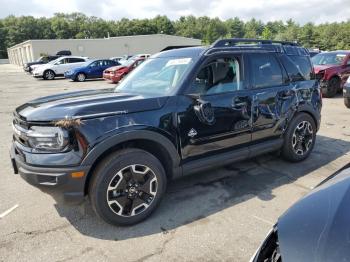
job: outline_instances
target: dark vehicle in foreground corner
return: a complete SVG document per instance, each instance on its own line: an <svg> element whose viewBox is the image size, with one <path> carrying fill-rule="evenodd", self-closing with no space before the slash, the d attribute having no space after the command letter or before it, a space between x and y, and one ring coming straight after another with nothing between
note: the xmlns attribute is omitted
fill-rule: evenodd
<svg viewBox="0 0 350 262"><path fill-rule="evenodd" d="M83 91L38 98L19 107L14 112L11 157L15 172L34 185L60 188L66 200L81 201L88 195L95 211L100 217L111 224L128 225L142 221L155 210L166 190L167 181L206 169L224 165L278 149L286 160L297 162L306 159L313 149L320 124L321 96L307 49L291 42L275 42L267 40L239 39L218 40L212 47L197 47L171 50L159 53L146 60L113 89Z"/></svg>
<svg viewBox="0 0 350 262"><path fill-rule="evenodd" d="M350 217L350 163L347 166L332 175L320 184L316 188L290 208L279 218L277 223L270 232L251 260L251 262L284 262L288 261L309 262L321 262L350 261L350 244L349 239L350 229L349 225Z"/></svg>
<svg viewBox="0 0 350 262"><path fill-rule="evenodd" d="M103 77L105 80L109 80L113 83L117 83L120 81L128 74L143 62L145 61L145 58L140 58L136 59L131 59L127 60L120 65L108 68L103 72Z"/></svg>
<svg viewBox="0 0 350 262"><path fill-rule="evenodd" d="M349 76L344 86L343 91L344 103L347 108L350 108L350 78Z"/></svg>
<svg viewBox="0 0 350 262"><path fill-rule="evenodd" d="M312 59L314 66L315 73L320 81L321 90L324 97L332 97L336 95L336 93L341 91L345 82L350 75L350 51L334 51L330 52L324 52L314 56Z"/></svg>
<svg viewBox="0 0 350 262"><path fill-rule="evenodd" d="M45 64L51 61L55 60L61 56L66 56L71 55L71 51L67 50L63 50L56 53L56 55L42 56L37 60L37 61L25 63L23 67L24 69L24 71L31 73L32 70L31 66L36 65Z"/></svg>
<svg viewBox="0 0 350 262"><path fill-rule="evenodd" d="M117 62L112 60L107 59L103 59L101 60L91 60L87 62L80 67L69 70L64 73L65 78L68 78L74 81L84 82L87 78L88 79L102 78L104 70L110 67L121 65Z"/></svg>

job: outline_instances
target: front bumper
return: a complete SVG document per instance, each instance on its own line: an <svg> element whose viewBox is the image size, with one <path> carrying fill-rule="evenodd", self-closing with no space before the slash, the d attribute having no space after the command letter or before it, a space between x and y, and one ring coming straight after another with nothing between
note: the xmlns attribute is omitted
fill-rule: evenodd
<svg viewBox="0 0 350 262"><path fill-rule="evenodd" d="M39 188L46 187L56 188L63 193L64 201L78 203L84 199L85 195L85 185L86 177L91 167L91 166L58 167L31 166L26 163L21 155L14 145L12 145L10 152L11 161L13 166L14 173L19 175L30 184ZM75 178L72 177L72 173L76 173L77 172L84 172L85 175L83 177Z"/></svg>
<svg viewBox="0 0 350 262"><path fill-rule="evenodd" d="M76 74L66 73L64 73L64 77L67 79L75 80L74 79L76 78Z"/></svg>
<svg viewBox="0 0 350 262"><path fill-rule="evenodd" d="M122 75L111 74L105 73L104 72L103 77L105 80L109 80L113 82L114 83L116 83L120 81L122 77Z"/></svg>
<svg viewBox="0 0 350 262"><path fill-rule="evenodd" d="M42 78L43 77L43 73L41 72L33 72L32 70L32 76L36 78Z"/></svg>

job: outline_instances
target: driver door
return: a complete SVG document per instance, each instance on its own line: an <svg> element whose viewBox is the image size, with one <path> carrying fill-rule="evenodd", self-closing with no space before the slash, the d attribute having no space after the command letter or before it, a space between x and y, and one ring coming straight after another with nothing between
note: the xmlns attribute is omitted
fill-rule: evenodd
<svg viewBox="0 0 350 262"><path fill-rule="evenodd" d="M180 111L177 118L180 135L180 146L183 159L185 162L201 158L219 153L230 152L235 149L240 149L240 156L244 157L248 155L248 148L245 146L251 142L251 130L252 116L251 112L252 102L252 97L246 85L243 67L243 56L239 55L235 56L229 56L219 56L209 59L198 72L190 85L187 95L180 96L179 101L179 105Z"/></svg>

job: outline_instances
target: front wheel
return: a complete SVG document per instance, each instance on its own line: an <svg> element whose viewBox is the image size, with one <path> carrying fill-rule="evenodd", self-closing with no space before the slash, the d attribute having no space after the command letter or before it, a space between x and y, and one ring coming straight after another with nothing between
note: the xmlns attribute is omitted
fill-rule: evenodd
<svg viewBox="0 0 350 262"><path fill-rule="evenodd" d="M348 97L344 97L344 103L347 108L350 108L350 98Z"/></svg>
<svg viewBox="0 0 350 262"><path fill-rule="evenodd" d="M284 144L281 152L283 157L287 160L293 162L298 162L303 160L307 158L310 154L314 146L316 137L316 126L315 122L311 116L305 113L300 113L293 118L289 124L289 126L286 131Z"/></svg>
<svg viewBox="0 0 350 262"><path fill-rule="evenodd" d="M55 74L52 70L48 70L44 72L43 76L44 80L53 80L55 78Z"/></svg>
<svg viewBox="0 0 350 262"><path fill-rule="evenodd" d="M86 75L84 73L80 73L76 76L76 80L80 82L84 82L86 79Z"/></svg>
<svg viewBox="0 0 350 262"><path fill-rule="evenodd" d="M89 194L93 209L102 219L111 224L116 225L131 225L139 222L145 219L155 210L161 199L166 189L166 175L163 167L159 160L151 154L145 151L138 149L126 149L117 152L104 159L98 166L93 175L89 190Z"/></svg>

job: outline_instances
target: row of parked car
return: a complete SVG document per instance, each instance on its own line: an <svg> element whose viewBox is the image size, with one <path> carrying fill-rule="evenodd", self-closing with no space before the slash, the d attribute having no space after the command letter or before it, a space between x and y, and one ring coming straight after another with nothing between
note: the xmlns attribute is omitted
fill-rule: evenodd
<svg viewBox="0 0 350 262"><path fill-rule="evenodd" d="M88 57L74 56L69 54L63 56L61 55L42 57L36 62L28 63L24 65L24 70L31 73L36 78L41 78L45 80L52 80L58 77L64 77L76 81L82 82L88 79L92 79L103 78L112 82L117 83L130 72L151 55L147 54L140 54L132 56L116 57L108 59L89 59ZM48 60L55 57L56 59L49 61ZM47 64L43 62L47 60Z"/></svg>

